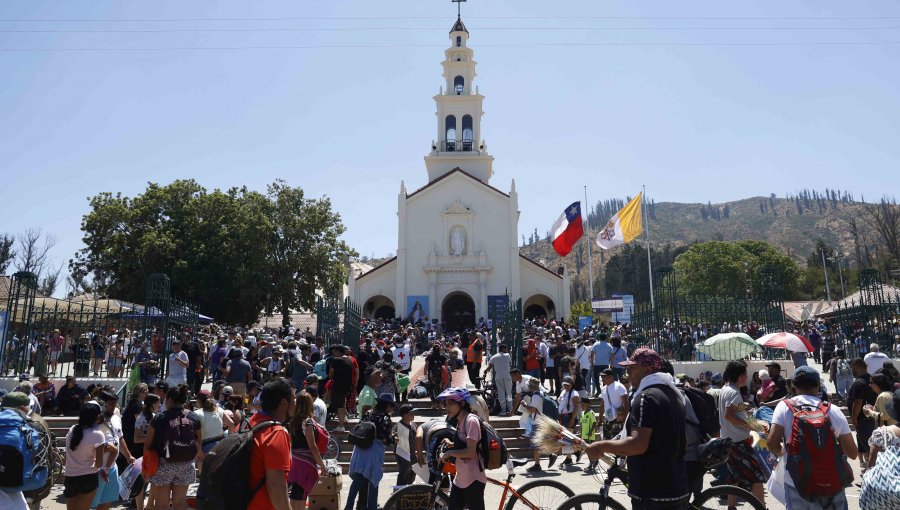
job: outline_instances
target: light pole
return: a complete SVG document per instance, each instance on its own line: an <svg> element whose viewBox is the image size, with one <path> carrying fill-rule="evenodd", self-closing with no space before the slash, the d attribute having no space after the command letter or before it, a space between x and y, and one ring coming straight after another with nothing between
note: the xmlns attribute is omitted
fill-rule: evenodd
<svg viewBox="0 0 900 510"><path fill-rule="evenodd" d="M831 304L830 288L829 286L827 268L825 262L824 245L821 250L821 255L823 267L825 283L826 292L827 296L827 301Z"/></svg>
<svg viewBox="0 0 900 510"><path fill-rule="evenodd" d="M845 299L845 289L843 276L842 271L842 265L843 255L840 251L837 254L839 268L839 272L841 288L841 294L842 300Z"/></svg>

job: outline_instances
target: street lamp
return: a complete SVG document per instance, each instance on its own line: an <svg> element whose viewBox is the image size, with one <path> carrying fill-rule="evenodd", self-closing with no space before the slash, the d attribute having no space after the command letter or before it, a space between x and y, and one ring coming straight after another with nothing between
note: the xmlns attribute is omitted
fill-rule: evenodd
<svg viewBox="0 0 900 510"><path fill-rule="evenodd" d="M835 257L830 257L826 260L831 261L836 261L838 264L841 289L841 298L844 299L845 297L845 288L843 276L842 269L844 254L840 252L836 252Z"/></svg>
<svg viewBox="0 0 900 510"><path fill-rule="evenodd" d="M824 274L826 292L827 296L827 300L830 304L831 302L830 289L828 279L827 266L826 268L825 260L824 245L821 250L821 255Z"/></svg>

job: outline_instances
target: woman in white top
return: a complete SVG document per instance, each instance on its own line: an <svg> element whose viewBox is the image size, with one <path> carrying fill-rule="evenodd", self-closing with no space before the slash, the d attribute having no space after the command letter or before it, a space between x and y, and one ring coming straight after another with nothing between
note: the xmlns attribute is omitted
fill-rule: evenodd
<svg viewBox="0 0 900 510"><path fill-rule="evenodd" d="M66 454L64 492L67 510L89 510L99 484L99 476L105 476L111 464L115 462L115 454L108 456L111 460L110 465L103 465L104 453L109 452L116 453L116 446L107 443L105 434L98 427L104 422L105 417L99 404L92 401L85 404L80 410L78 423L71 427L66 437Z"/></svg>
<svg viewBox="0 0 900 510"><path fill-rule="evenodd" d="M565 376L562 382L563 389L558 398L558 402L559 422L565 427L574 431L576 425L580 407L580 397L578 392L574 390L574 379L570 376ZM570 453L568 454L562 464L564 466L573 464Z"/></svg>
<svg viewBox="0 0 900 510"><path fill-rule="evenodd" d="M197 400L200 408L194 411L201 425L202 448L204 453L208 454L225 435L225 430L231 430L234 426L232 419L222 409L217 406L215 402L211 397L209 390L201 390L197 395Z"/></svg>
<svg viewBox="0 0 900 510"><path fill-rule="evenodd" d="M878 453L885 451L891 447L900 447L900 425L896 424L881 426L875 430L869 440L870 451L867 468L870 468L875 465ZM885 406L887 412L896 422L900 422L900 390L895 390L892 395L891 401Z"/></svg>

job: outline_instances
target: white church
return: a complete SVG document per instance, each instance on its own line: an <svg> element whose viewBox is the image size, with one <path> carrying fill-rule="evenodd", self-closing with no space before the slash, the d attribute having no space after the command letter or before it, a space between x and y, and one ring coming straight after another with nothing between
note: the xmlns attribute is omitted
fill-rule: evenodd
<svg viewBox="0 0 900 510"><path fill-rule="evenodd" d="M398 242L396 256L364 273L350 276L347 291L350 298L361 305L365 316L387 318L398 316L420 320L435 319L446 321L450 330L459 330L474 325L479 318L487 319L493 306L522 299L525 316L565 317L570 307L569 277L561 267L557 272L519 254L518 243L519 202L514 179L507 193L491 185L493 158L487 151L481 130L483 96L474 85L476 63L473 51L468 45L469 33L459 17L449 33L451 44L442 63L445 84L434 98L436 105L437 142L432 142L431 152L424 157L429 183L410 193L401 181L398 197Z"/></svg>

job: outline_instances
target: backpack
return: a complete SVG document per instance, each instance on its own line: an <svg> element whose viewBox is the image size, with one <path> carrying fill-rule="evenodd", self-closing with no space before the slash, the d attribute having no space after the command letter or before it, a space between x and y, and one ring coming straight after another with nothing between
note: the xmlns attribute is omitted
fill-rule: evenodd
<svg viewBox="0 0 900 510"><path fill-rule="evenodd" d="M718 410L713 396L696 388L686 387L683 392L689 400L697 417L699 422L698 426L702 437L714 437L718 436L721 427Z"/></svg>
<svg viewBox="0 0 900 510"><path fill-rule="evenodd" d="M481 438L477 446L477 451L479 454L479 466L482 471L499 468L505 465L508 459L508 451L503 439L491 425L479 419L481 434Z"/></svg>
<svg viewBox="0 0 900 510"><path fill-rule="evenodd" d="M314 366L313 373L321 379L325 379L327 377L326 368L326 359L324 358L316 362Z"/></svg>
<svg viewBox="0 0 900 510"><path fill-rule="evenodd" d="M837 364L836 371L838 375L851 375L851 370L848 361L844 358L839 358Z"/></svg>
<svg viewBox="0 0 900 510"><path fill-rule="evenodd" d="M187 416L187 411L183 411L168 421L168 425L166 431L162 450L165 454L164 459L171 462L189 462L193 460L197 453L197 442L195 424Z"/></svg>
<svg viewBox="0 0 900 510"><path fill-rule="evenodd" d="M266 421L256 425L251 429L243 429L235 434L229 434L219 441L203 461L197 494L197 508L201 510L245 510L255 495L265 485L265 476L256 487L249 487L249 470L254 434L258 431L278 424L274 421Z"/></svg>
<svg viewBox="0 0 900 510"><path fill-rule="evenodd" d="M34 424L31 420L27 420L13 409L0 410L0 489L7 491L30 491L40 489L46 484L49 473L49 437L43 427Z"/></svg>
<svg viewBox="0 0 900 510"><path fill-rule="evenodd" d="M330 435L326 428L319 424L313 419L309 419L314 428L314 436L316 445L321 455L324 456L328 449L328 444L330 437Z"/></svg>
<svg viewBox="0 0 900 510"><path fill-rule="evenodd" d="M786 470L790 475L799 494L806 499L834 496L850 486L853 480L853 474L834 433L828 413L830 406L829 401L822 401L815 407L804 405L798 407L789 399L784 401L793 414L792 433L786 454Z"/></svg>
<svg viewBox="0 0 900 510"><path fill-rule="evenodd" d="M355 446L365 449L371 447L374 442L375 436L375 424L370 421L361 421L353 426L348 435L348 442Z"/></svg>
<svg viewBox="0 0 900 510"><path fill-rule="evenodd" d="M556 399L550 395L542 394L543 404L542 408L540 412L545 416L553 420L557 420L559 416L558 403Z"/></svg>

